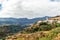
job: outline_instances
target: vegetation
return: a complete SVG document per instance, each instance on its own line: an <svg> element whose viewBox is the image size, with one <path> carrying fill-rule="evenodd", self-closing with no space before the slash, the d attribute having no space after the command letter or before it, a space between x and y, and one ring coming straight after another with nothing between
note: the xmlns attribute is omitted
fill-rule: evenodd
<svg viewBox="0 0 60 40"><path fill-rule="evenodd" d="M12 35L24 29L23 27L22 29L22 25L6 25L0 25L0 39L3 39L7 36ZM30 25L23 25L24 26L26 27Z"/></svg>
<svg viewBox="0 0 60 40"><path fill-rule="evenodd" d="M22 38L17 38L17 40L25 40Z"/></svg>
<svg viewBox="0 0 60 40"><path fill-rule="evenodd" d="M60 24L57 23L56 24L53 24L53 25L48 23L48 22L41 22L41 23L39 23L38 25L36 25L37 23L33 24L33 26L29 28L26 28L25 30L22 31L22 33L33 33L38 31L48 31L52 29L55 28L55 25L56 27L59 27ZM54 26L54 27L53 27Z"/></svg>
<svg viewBox="0 0 60 40"><path fill-rule="evenodd" d="M27 28L21 32L24 33L24 32L27 33L34 33L38 31L39 32L44 31L42 32L49 31L49 33L46 33L48 34L44 37L38 37L38 40L54 40L52 39L56 37L59 32L60 34L60 23L58 23L55 21L54 20L52 24L51 24L47 22L42 22L38 24L40 25L36 25L36 23L34 24L33 25L30 29L28 28Z"/></svg>
<svg viewBox="0 0 60 40"><path fill-rule="evenodd" d="M49 22L41 22L41 23L37 24L37 22L33 24L31 27L28 27L24 29L21 28L21 26L20 25L9 25L9 26L3 26L3 27L1 27L1 29L0 29L0 34L2 36L2 35L5 35L6 37L5 32L7 32L9 34L9 33L16 33L19 32L22 29L22 31L20 32L21 33L21 35L19 35L17 34L17 35L15 35L16 38L15 38L16 40L24 40L24 38L29 40L54 40L54 38L56 38L57 34L59 34L60 33L60 23L57 23L57 21L53 21L53 23L49 23ZM3 28L4 27L4 30L3 31L1 31ZM6 31L6 28L8 31ZM10 31L9 29L11 29ZM12 38L12 37L9 37ZM26 26L26 25L25 25ZM13 28L14 28L14 29ZM19 28L20 28L20 29ZM4 30L5 30L5 31ZM39 34L39 35L38 35ZM18 35L18 36L17 35ZM14 39L14 38L13 38Z"/></svg>
<svg viewBox="0 0 60 40"><path fill-rule="evenodd" d="M50 31L47 36L40 38L38 39L41 40L51 40L56 37L59 32L60 34L60 27L56 27L58 28L55 28L51 30Z"/></svg>
<svg viewBox="0 0 60 40"><path fill-rule="evenodd" d="M42 31L34 33L32 34L34 35L30 34L29 37L28 34L24 36L22 36L16 37L16 40L24 40L24 38L28 40L31 40L33 37L33 40L54 40L54 39L57 35L58 34L60 33L60 27L56 27L58 28L55 28L49 31ZM40 34L39 36L37 35ZM27 35L28 37L26 37ZM22 34L21 33L21 35L22 35ZM15 36L16 36L16 35L15 34ZM36 38L35 39L35 37L36 37Z"/></svg>

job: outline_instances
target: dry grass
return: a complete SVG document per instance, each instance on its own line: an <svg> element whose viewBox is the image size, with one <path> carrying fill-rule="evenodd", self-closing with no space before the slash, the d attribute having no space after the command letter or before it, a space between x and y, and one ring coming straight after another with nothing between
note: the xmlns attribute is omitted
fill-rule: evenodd
<svg viewBox="0 0 60 40"><path fill-rule="evenodd" d="M58 28L55 28L49 31L42 31L34 33L26 34L17 33L17 34L7 37L6 40L60 40L60 27L56 27Z"/></svg>
<svg viewBox="0 0 60 40"><path fill-rule="evenodd" d="M7 38L6 39L6 40L10 40L11 38L11 40L15 39L16 40L21 40L19 39L24 40L37 40L38 37L45 37L45 36L47 32L45 30L44 34L43 32L39 32L28 34L20 34L20 33L16 35L11 36Z"/></svg>
<svg viewBox="0 0 60 40"><path fill-rule="evenodd" d="M51 40L60 40L60 33L58 34L57 35L57 36Z"/></svg>

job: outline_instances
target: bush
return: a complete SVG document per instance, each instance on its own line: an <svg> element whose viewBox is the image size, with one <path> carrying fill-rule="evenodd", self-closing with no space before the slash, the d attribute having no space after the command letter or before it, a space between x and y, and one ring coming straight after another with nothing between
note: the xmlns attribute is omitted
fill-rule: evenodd
<svg viewBox="0 0 60 40"><path fill-rule="evenodd" d="M47 31L52 29L51 25L41 25L39 29L43 31Z"/></svg>
<svg viewBox="0 0 60 40"><path fill-rule="evenodd" d="M60 27L60 24L58 23L55 24L56 27Z"/></svg>
<svg viewBox="0 0 60 40"><path fill-rule="evenodd" d="M44 25L48 25L48 23L46 22L41 22L39 25L39 26Z"/></svg>

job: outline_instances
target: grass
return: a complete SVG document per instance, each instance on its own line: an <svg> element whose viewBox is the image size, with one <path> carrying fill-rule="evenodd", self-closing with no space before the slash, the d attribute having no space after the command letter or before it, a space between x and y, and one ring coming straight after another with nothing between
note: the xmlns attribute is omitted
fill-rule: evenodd
<svg viewBox="0 0 60 40"><path fill-rule="evenodd" d="M40 35L40 36L37 38L37 40L52 40L53 39L56 38L57 34L59 34L60 33L60 27L57 27L49 31L42 31L44 33ZM33 33L33 35L31 35L31 38L35 36L37 37L37 34L39 34L41 31L38 31L39 33ZM24 40L25 37L20 38L20 37L17 37L17 39L16 40ZM43 35L45 35L44 37ZM44 34L45 33L45 34ZM27 35L27 34L26 34ZM41 36L42 36L42 37ZM27 38L28 39L28 38ZM29 40L30 40L30 39ZM34 40L35 40L35 39Z"/></svg>
<svg viewBox="0 0 60 40"><path fill-rule="evenodd" d="M40 40L51 40L49 38L45 37L41 38L38 39Z"/></svg>
<svg viewBox="0 0 60 40"><path fill-rule="evenodd" d="M51 40L56 37L59 32L60 34L60 27L56 27L58 28L55 28L49 31L51 32L47 33L48 34L44 37L38 39L40 40Z"/></svg>
<svg viewBox="0 0 60 40"><path fill-rule="evenodd" d="M17 40L25 40L22 38L17 38Z"/></svg>

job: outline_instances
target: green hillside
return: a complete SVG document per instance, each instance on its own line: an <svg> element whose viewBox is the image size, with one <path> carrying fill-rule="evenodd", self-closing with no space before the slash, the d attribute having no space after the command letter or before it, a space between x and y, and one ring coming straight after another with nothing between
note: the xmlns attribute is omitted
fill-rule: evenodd
<svg viewBox="0 0 60 40"><path fill-rule="evenodd" d="M58 23L55 21L53 21L53 23L46 22L42 22L38 24L36 21L33 25L30 26L32 27L28 27L23 30L22 31L10 36L9 36L4 39L9 40L14 40L12 39L16 40L60 40L59 37L60 39L60 36L57 35L60 35L60 23ZM57 38L57 36L58 36L58 37ZM55 38L56 38L57 39L55 39Z"/></svg>

